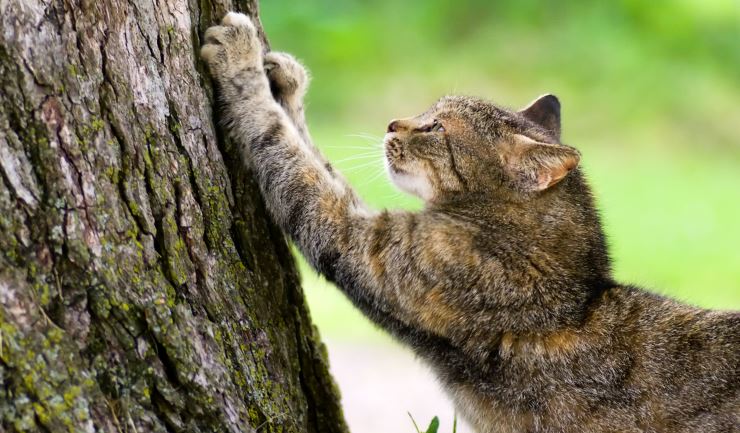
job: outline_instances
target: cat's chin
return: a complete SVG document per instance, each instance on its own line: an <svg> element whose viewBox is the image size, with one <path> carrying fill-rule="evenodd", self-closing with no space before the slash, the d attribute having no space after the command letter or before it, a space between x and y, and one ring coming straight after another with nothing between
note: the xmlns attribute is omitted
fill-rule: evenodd
<svg viewBox="0 0 740 433"><path fill-rule="evenodd" d="M400 168L390 163L386 159L386 169L392 182L402 191L418 197L426 201L433 199L433 188L427 177L422 174L415 174Z"/></svg>

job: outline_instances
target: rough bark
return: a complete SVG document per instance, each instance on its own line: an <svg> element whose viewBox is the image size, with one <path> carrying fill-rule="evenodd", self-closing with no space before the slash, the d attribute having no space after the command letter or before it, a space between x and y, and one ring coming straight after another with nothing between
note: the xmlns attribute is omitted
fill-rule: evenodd
<svg viewBox="0 0 740 433"><path fill-rule="evenodd" d="M203 32L231 8L256 13L256 0L233 4L228 0L0 0L0 293L0 431L173 431L346 432L335 387L328 373L325 352L312 325L285 238L268 219L255 183L228 142L214 125L213 90L197 54Z"/></svg>

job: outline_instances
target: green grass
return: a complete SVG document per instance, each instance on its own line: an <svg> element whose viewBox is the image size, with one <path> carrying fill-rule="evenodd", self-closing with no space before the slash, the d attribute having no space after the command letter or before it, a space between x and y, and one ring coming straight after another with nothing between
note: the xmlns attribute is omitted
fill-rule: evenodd
<svg viewBox="0 0 740 433"><path fill-rule="evenodd" d="M423 431L419 428L413 416L409 413L409 416L417 433L438 433L439 425L439 418L435 416L431 421L427 429ZM456 428L453 428L453 433L455 433Z"/></svg>
<svg viewBox="0 0 740 433"><path fill-rule="evenodd" d="M377 2L310 0L298 3L280 0L262 3L262 18L274 49L291 51L304 60L314 77L307 104L309 123L317 143L373 207L419 208L419 201L398 193L383 176L379 142L389 119L417 114L444 93L461 93L481 96L515 108L548 91L559 96L563 105L563 140L583 151L582 164L593 186L609 239L617 278L700 306L740 309L740 135L737 128L740 110L740 10L734 0L615 1L511 2L418 0ZM329 337L385 339L339 293L302 265L309 304L321 331ZM352 134L371 134L373 139L358 138Z"/></svg>

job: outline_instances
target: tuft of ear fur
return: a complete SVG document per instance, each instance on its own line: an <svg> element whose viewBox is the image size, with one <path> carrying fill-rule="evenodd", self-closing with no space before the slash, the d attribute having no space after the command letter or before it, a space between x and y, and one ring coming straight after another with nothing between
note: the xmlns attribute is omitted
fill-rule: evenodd
<svg viewBox="0 0 740 433"><path fill-rule="evenodd" d="M548 189L566 177L569 172L576 168L580 160L580 153L574 148L564 145L538 142L526 136L516 134L508 144L503 146L502 159L505 168L519 188L525 191L533 192Z"/></svg>
<svg viewBox="0 0 740 433"><path fill-rule="evenodd" d="M560 114L561 108L560 103L557 97L551 94L546 94L538 98L525 108L519 111L521 115L538 125L549 131L559 140L561 129L561 121Z"/></svg>

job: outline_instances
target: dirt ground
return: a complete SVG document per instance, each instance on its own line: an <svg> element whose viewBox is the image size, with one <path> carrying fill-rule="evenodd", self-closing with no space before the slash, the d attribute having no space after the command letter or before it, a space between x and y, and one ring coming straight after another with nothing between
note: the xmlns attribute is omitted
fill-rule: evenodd
<svg viewBox="0 0 740 433"><path fill-rule="evenodd" d="M412 415L421 430L425 430L432 418L438 416L440 421L439 433L452 433L454 410L450 400L441 388L429 368L416 358L410 351L395 344L367 344L342 342L334 342L326 341L328 348L332 372L340 387L345 415L352 433L417 433L408 413ZM458 418L457 433L473 433L473 431Z"/></svg>

